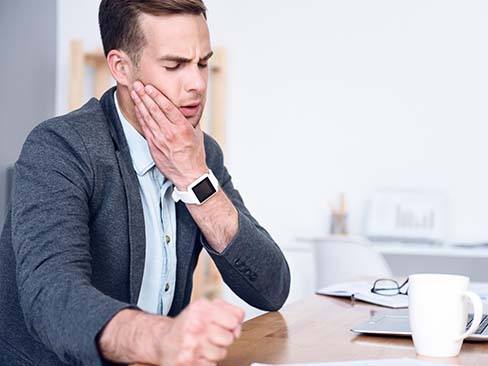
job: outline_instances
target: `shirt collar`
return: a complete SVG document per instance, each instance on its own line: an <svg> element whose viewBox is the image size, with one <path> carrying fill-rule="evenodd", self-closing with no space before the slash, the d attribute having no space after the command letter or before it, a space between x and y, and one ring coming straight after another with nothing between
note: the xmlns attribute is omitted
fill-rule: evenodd
<svg viewBox="0 0 488 366"><path fill-rule="evenodd" d="M139 176L143 176L156 165L150 153L149 147L145 139L128 121L123 114L117 100L117 91L114 92L114 97L116 109L123 128L124 133L127 141L132 159L134 169Z"/></svg>

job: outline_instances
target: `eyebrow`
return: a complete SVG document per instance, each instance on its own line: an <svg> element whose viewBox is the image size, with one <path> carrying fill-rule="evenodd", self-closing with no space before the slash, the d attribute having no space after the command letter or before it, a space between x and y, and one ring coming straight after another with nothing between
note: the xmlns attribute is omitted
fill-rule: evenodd
<svg viewBox="0 0 488 366"><path fill-rule="evenodd" d="M161 57L157 60L162 61L171 61L181 63L188 63L192 61L192 59L174 55L166 55ZM207 55L200 59L199 62L204 61L208 61L212 56L214 51L210 51Z"/></svg>

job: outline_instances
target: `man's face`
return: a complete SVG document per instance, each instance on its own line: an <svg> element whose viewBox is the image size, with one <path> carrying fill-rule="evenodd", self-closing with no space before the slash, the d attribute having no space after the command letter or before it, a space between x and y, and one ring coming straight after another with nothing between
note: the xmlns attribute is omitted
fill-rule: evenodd
<svg viewBox="0 0 488 366"><path fill-rule="evenodd" d="M208 60L212 54L209 33L206 21L202 15L181 14L156 16L141 14L139 21L147 43L141 52L139 64L133 79L138 79L145 84L151 84L161 91L166 97L176 105L194 127L198 125L205 105L208 79Z"/></svg>

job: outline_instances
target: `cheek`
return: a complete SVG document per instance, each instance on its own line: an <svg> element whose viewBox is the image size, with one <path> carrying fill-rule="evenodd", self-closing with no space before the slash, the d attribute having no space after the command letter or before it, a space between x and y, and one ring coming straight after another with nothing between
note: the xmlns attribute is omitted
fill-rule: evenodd
<svg viewBox="0 0 488 366"><path fill-rule="evenodd" d="M158 81L158 85L155 85L170 101L177 105L180 101L180 83L177 77L175 77L172 75L166 75L161 76Z"/></svg>
<svg viewBox="0 0 488 366"><path fill-rule="evenodd" d="M160 67L156 68L152 68L141 73L141 80L145 85L150 84L159 90L163 94L172 102L176 105L179 101L180 89L180 83L177 77L167 72Z"/></svg>

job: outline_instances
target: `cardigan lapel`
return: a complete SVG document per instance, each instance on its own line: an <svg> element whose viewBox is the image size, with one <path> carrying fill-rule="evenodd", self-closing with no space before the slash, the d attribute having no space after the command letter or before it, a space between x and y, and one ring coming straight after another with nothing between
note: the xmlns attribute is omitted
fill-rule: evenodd
<svg viewBox="0 0 488 366"><path fill-rule="evenodd" d="M128 221L130 248L130 302L136 304L138 299L144 273L145 253L146 242L143 210L140 197L138 180L132 165L132 161L123 129L117 113L114 101L114 94L115 88L111 88L99 99L107 119L116 150L117 159L124 184L128 208ZM177 238L176 248L177 252L176 284L174 298L169 314L173 316L178 314L185 305L186 297L190 296L188 285L192 280L194 262L202 246L196 245L197 226L183 202L177 202L176 207L176 216Z"/></svg>
<svg viewBox="0 0 488 366"><path fill-rule="evenodd" d="M194 257L198 254L198 250L201 246L196 245L196 241L197 227L185 204L180 201L176 205L177 244L177 266L175 292L172 305L168 315L173 316L177 315L182 309L186 305L185 300L187 295L188 287L192 280L193 272L193 265L192 261L197 259Z"/></svg>
<svg viewBox="0 0 488 366"><path fill-rule="evenodd" d="M110 89L99 100L107 120L116 151L116 156L124 186L126 195L128 215L128 226L130 250L130 304L136 304L138 300L144 272L146 240L145 235L144 215L139 190L139 185L137 177L132 165L132 160L126 138L119 118L116 109L114 101L115 87Z"/></svg>

